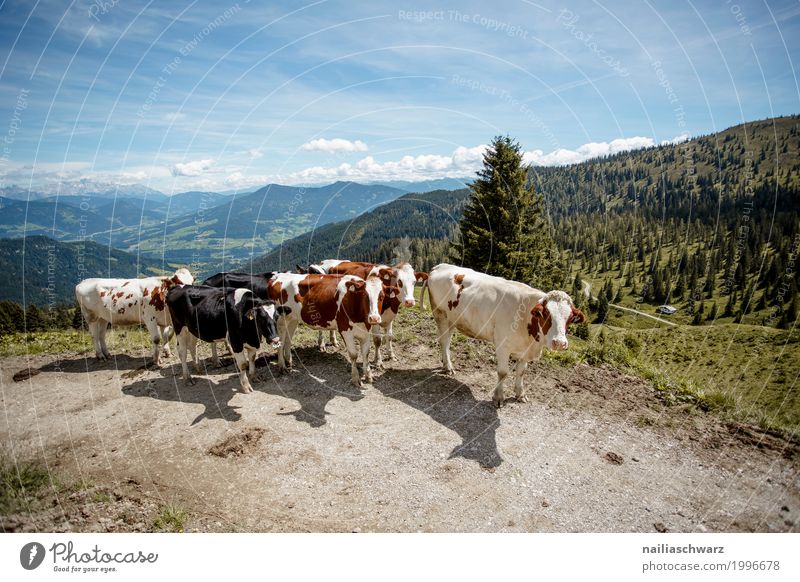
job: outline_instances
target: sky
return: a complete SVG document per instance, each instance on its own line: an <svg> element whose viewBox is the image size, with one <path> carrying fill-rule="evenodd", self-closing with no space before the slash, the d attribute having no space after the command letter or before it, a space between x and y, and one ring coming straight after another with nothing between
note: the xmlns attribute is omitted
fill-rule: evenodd
<svg viewBox="0 0 800 582"><path fill-rule="evenodd" d="M529 164L554 165L714 132L748 121L799 113L800 5L797 1L626 2L498 0L494 2L380 1L203 1L140 2L131 0L0 1L0 186L37 187L82 179L124 184L139 183L169 193L191 190L248 190L268 183L321 184L345 179L363 182L473 176L492 137L507 134L518 141Z"/></svg>

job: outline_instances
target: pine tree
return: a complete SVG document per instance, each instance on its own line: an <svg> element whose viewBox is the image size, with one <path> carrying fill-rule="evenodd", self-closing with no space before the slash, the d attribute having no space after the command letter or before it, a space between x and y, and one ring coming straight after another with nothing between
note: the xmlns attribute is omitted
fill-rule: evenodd
<svg viewBox="0 0 800 582"><path fill-rule="evenodd" d="M555 246L549 233L549 225L544 216L543 199L527 183L528 169L523 163L521 146L509 137L497 136L484 155L483 168L477 174L477 179L470 185L471 195L464 209L459 225L460 236L454 239L451 250L451 258L467 267L493 275L521 281L546 290L552 288L564 279L555 259Z"/></svg>
<svg viewBox="0 0 800 582"><path fill-rule="evenodd" d="M608 315L609 309L609 302L604 293L601 293L597 303L597 321L600 323L604 323Z"/></svg>
<svg viewBox="0 0 800 582"><path fill-rule="evenodd" d="M43 315L40 309L34 304L30 304L26 310L25 319L26 332L39 331L45 329L45 323Z"/></svg>

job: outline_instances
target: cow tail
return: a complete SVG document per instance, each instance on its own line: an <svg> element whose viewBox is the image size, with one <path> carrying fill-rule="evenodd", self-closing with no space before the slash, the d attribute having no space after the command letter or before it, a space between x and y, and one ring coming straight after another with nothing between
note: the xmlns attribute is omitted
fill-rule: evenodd
<svg viewBox="0 0 800 582"><path fill-rule="evenodd" d="M428 287L428 279L426 278L423 282L420 297L420 310L424 310L424 302L425 292Z"/></svg>

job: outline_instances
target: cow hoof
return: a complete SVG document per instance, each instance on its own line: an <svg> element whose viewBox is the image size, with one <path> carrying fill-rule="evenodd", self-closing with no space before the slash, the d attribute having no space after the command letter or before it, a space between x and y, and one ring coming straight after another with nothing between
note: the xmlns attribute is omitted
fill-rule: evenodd
<svg viewBox="0 0 800 582"><path fill-rule="evenodd" d="M520 403L524 403L528 402L528 400L526 396L524 395L517 395L516 397L516 401Z"/></svg>
<svg viewBox="0 0 800 582"><path fill-rule="evenodd" d="M249 394L253 392L253 391L252 387L243 387L242 386L241 391L243 394Z"/></svg>
<svg viewBox="0 0 800 582"><path fill-rule="evenodd" d="M373 377L371 374L364 377L364 382L366 382L368 384L372 384L373 382Z"/></svg>
<svg viewBox="0 0 800 582"><path fill-rule="evenodd" d="M445 368L443 372L447 375L450 376L454 376L455 374L454 369L450 368L450 369Z"/></svg>
<svg viewBox="0 0 800 582"><path fill-rule="evenodd" d="M190 376L187 378L182 379L189 385L194 385L196 384L196 380L192 377Z"/></svg>

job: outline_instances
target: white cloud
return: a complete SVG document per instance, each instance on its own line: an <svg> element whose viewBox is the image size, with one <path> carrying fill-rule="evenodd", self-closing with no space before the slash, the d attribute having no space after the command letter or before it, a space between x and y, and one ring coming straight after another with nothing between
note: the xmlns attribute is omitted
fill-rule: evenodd
<svg viewBox="0 0 800 582"><path fill-rule="evenodd" d="M263 157L263 148L252 148L254 149L250 149L246 152L252 161L253 160Z"/></svg>
<svg viewBox="0 0 800 582"><path fill-rule="evenodd" d="M662 140L660 145L674 145L682 143L689 140L690 136L686 131L670 140Z"/></svg>
<svg viewBox="0 0 800 582"><path fill-rule="evenodd" d="M353 141L337 138L329 140L322 138L303 143L300 149L307 151L320 151L328 153L343 152L354 152L367 151L367 145L363 142L359 140Z"/></svg>
<svg viewBox="0 0 800 582"><path fill-rule="evenodd" d="M196 177L209 172L215 161L214 159L205 159L203 160L198 160L185 163L178 163L173 165L170 169L172 175L176 177L181 176Z"/></svg>
<svg viewBox="0 0 800 582"><path fill-rule="evenodd" d="M173 113L168 113L164 115L164 119L169 122L173 122L187 118L185 113L179 112L171 112Z"/></svg>
<svg viewBox="0 0 800 582"><path fill-rule="evenodd" d="M536 150L525 152L523 158L525 163L544 166L555 166L579 163L593 158L611 155L626 151L654 146L656 142L651 138L635 136L637 137L615 139L610 142L591 142L583 145L574 150L560 148L546 154L541 150Z"/></svg>

